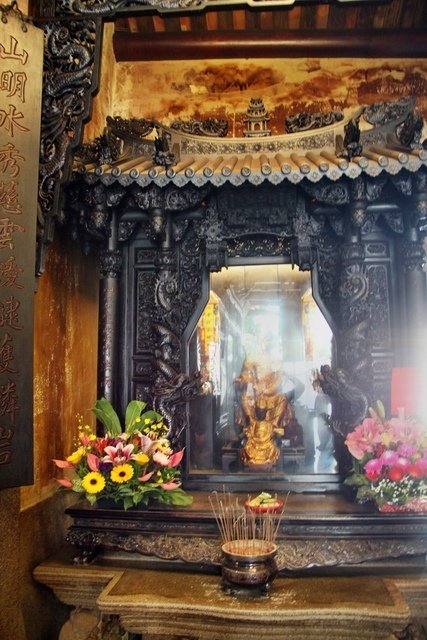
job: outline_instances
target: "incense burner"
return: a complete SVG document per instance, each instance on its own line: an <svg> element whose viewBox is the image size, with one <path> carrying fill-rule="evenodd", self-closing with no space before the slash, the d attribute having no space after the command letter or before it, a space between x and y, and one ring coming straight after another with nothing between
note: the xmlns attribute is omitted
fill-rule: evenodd
<svg viewBox="0 0 427 640"><path fill-rule="evenodd" d="M275 559L277 545L270 541L259 539L240 539L227 542L222 545L223 558L222 569L223 588L228 593L233 594L242 589L257 594L263 595L267 594L278 571Z"/></svg>

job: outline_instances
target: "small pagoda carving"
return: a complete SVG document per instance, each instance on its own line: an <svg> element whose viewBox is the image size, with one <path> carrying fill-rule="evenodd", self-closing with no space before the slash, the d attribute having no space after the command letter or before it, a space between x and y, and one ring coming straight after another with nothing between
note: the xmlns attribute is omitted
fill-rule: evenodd
<svg viewBox="0 0 427 640"><path fill-rule="evenodd" d="M262 98L251 98L244 120L246 124L246 128L243 132L245 137L260 137L271 136L271 129L268 128L268 124L270 117L267 112Z"/></svg>

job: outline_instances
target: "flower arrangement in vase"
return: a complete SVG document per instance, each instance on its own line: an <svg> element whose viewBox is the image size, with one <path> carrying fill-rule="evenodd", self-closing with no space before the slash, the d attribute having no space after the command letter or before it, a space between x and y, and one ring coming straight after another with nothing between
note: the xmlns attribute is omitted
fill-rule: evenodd
<svg viewBox="0 0 427 640"><path fill-rule="evenodd" d="M383 512L427 512L427 428L416 419L399 417L386 419L383 404L377 401L376 410L369 409L370 415L347 436L345 443L354 460L353 472L344 482L357 488L356 498L360 501L371 499L375 502L379 510Z"/></svg>
<svg viewBox="0 0 427 640"><path fill-rule="evenodd" d="M78 417L78 438L75 450L64 460L54 460L55 464L64 471L64 477L56 481L63 487L83 496L90 504L95 505L99 499L108 499L120 504L126 509L153 501L180 506L191 504L193 498L181 488L180 471L179 466L183 457L184 449L174 452L167 437L168 429L161 414L147 408L146 402L134 400L128 404L125 414L125 426L123 430L118 416L111 404L104 398L98 400L92 410L106 430L104 436L96 436L89 425L83 425L82 418Z"/></svg>

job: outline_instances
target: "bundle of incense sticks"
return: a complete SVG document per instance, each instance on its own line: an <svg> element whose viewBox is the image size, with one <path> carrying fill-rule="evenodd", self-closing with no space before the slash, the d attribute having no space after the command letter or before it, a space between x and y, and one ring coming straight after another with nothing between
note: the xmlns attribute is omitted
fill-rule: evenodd
<svg viewBox="0 0 427 640"><path fill-rule="evenodd" d="M254 555L265 552L265 543L271 543L267 546L272 546L275 542L285 506L285 504L280 513L273 514L268 512L258 514L240 505L238 499L229 493L224 493L213 492L209 500L220 534L222 544L233 542L232 548L233 552L245 555Z"/></svg>

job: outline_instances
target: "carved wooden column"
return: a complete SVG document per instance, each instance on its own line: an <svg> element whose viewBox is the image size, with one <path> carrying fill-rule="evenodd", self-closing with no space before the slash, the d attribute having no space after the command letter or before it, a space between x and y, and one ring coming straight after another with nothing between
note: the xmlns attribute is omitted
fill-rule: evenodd
<svg viewBox="0 0 427 640"><path fill-rule="evenodd" d="M99 64L102 35L102 18L48 21L44 21L47 16L52 17L54 12L47 7L43 11L43 3L36 24L44 29L44 63L39 176L38 210L37 215L37 240L36 273L40 276L44 270L44 260L45 248L53 239L55 222L60 216L60 191L61 183L68 178L71 164L71 150L79 144L81 138L83 123L90 113L92 95L98 84Z"/></svg>
<svg viewBox="0 0 427 640"><path fill-rule="evenodd" d="M369 324L368 311L366 303L369 286L368 280L364 271L364 247L360 238L360 231L352 227L347 233L346 240L341 247L341 281L339 293L340 297L339 302L340 306L339 348L340 360L338 365L347 371L357 382L367 394L371 388L370 349L368 337Z"/></svg>
<svg viewBox="0 0 427 640"><path fill-rule="evenodd" d="M114 213L111 222L111 234L108 242L108 246L100 255L100 268L101 278L99 298L99 307L100 311L99 324L98 369L98 397L104 397L111 402L115 401L114 394L114 383L116 378L117 364L117 319L118 311L119 279L121 275L122 263L121 251L117 246L117 221Z"/></svg>

